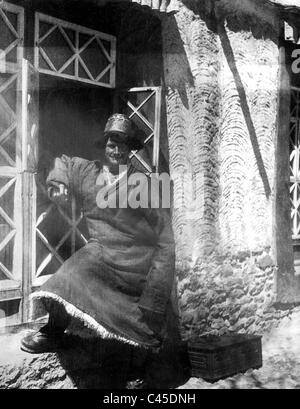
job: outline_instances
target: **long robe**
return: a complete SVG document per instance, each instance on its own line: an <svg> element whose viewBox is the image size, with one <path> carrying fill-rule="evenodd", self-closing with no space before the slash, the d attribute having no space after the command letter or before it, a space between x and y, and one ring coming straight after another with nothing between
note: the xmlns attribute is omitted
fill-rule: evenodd
<svg viewBox="0 0 300 409"><path fill-rule="evenodd" d="M89 161L78 157L72 158L64 155L55 160L55 164L47 179L47 185L56 187L62 183L68 188L82 208L85 216L90 238L87 244L70 257L48 281L33 296L35 302L45 299L51 299L63 304L69 314L83 321L103 337L111 337L143 347L158 348L167 339L176 336L171 332L177 330L176 292L174 278L175 248L169 209L148 207L144 208L123 208L118 199L116 208L99 209L99 191L103 186L99 181L103 167L99 161ZM126 180L137 171L131 164L127 171L113 187L118 192L126 187ZM127 198L133 193L134 186L127 186Z"/></svg>

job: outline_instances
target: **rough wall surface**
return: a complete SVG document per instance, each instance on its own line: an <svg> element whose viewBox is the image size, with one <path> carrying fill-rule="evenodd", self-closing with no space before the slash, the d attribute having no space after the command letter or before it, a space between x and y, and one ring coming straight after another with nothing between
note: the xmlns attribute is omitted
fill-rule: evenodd
<svg viewBox="0 0 300 409"><path fill-rule="evenodd" d="M257 16L253 21L253 10L249 13L228 6L231 1L223 1L224 9L218 11L219 15L227 13L225 23L216 24L215 16L202 10L191 10L183 6L175 16L163 19L163 43L170 156L170 170L174 183L174 206L173 219L177 250L177 271L180 305L184 336L207 333L221 334L230 331L263 333L290 312L274 308L276 268L272 255L272 216L278 81L279 67L277 46L273 29L266 33L266 19L274 23L274 18L266 15L260 23Z"/></svg>
<svg viewBox="0 0 300 409"><path fill-rule="evenodd" d="M227 30L220 34L222 44L219 55L221 66L219 77L219 84L221 92L221 106L219 131L220 197L219 215L220 231L220 243L222 250L239 251L247 250L258 251L272 244L272 191L274 176L274 150L276 130L277 97L278 89L278 47L270 40L256 39L249 33L234 33ZM234 75L228 65L228 60L232 58L232 54L234 59Z"/></svg>
<svg viewBox="0 0 300 409"><path fill-rule="evenodd" d="M213 33L208 31L204 22L187 9L182 9L180 13L176 15L176 20L172 17L163 22L163 31L165 66L165 77L167 88L167 107L170 159L170 170L174 183L174 224L178 258L181 259L187 256L196 256L209 252L215 242L216 218L218 209L214 204L218 198L217 150L216 144L219 103L218 76L218 51L217 36Z"/></svg>
<svg viewBox="0 0 300 409"><path fill-rule="evenodd" d="M9 335L0 337L1 350L0 359L1 364L0 377L0 389L21 389L66 388L73 388L74 384L63 369L55 354L30 355L20 351L19 345L22 334L18 335Z"/></svg>

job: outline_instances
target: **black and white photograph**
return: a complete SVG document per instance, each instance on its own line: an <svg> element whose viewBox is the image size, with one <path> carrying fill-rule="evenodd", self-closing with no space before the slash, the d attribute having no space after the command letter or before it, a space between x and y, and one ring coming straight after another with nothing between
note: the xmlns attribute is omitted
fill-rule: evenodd
<svg viewBox="0 0 300 409"><path fill-rule="evenodd" d="M0 390L98 390L98 404L199 404L198 389L300 389L300 0L0 0Z"/></svg>

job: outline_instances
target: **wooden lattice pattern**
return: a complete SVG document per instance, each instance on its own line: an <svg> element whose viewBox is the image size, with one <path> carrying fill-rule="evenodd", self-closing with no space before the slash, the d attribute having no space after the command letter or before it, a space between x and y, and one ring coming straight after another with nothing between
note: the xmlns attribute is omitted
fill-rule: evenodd
<svg viewBox="0 0 300 409"><path fill-rule="evenodd" d="M126 93L121 96L126 105L126 112L140 130L143 136L145 146L149 146L152 153L151 164L148 163L137 151L133 151L131 155L135 157L144 167L149 173L153 172L153 168L156 172L158 171L159 153L160 127L161 103L161 87L138 87L129 89Z"/></svg>
<svg viewBox="0 0 300 409"><path fill-rule="evenodd" d="M76 210L76 203L74 197L69 197L69 202L66 208L60 206L50 201L42 212L37 211L37 215L35 227L36 233L36 240L39 240L43 244L44 248L47 252L46 256L43 256L43 260L38 263L37 259L39 255L37 250L36 257L37 263L34 268L34 273L33 286L35 287L41 285L52 275L47 272L47 266L49 266L51 262L56 261L58 266L62 265L66 259L76 251L76 242L78 242L82 245L87 243L87 239L80 230L80 224L83 218L82 212L78 214ZM64 223L67 227L60 236L55 238L55 243L49 236L51 235L51 231L41 228L43 224L47 219L51 221L51 217L58 225ZM58 253L62 246L68 242L66 241L70 241L70 253L64 256ZM48 197L47 190L42 184L38 184L37 188L40 195L43 195L46 203Z"/></svg>
<svg viewBox="0 0 300 409"><path fill-rule="evenodd" d="M0 38L1 60L0 68L3 72L8 66L11 69L18 70L19 64L23 56L24 25L24 8L5 2L0 2Z"/></svg>
<svg viewBox="0 0 300 409"><path fill-rule="evenodd" d="M0 244L0 253L4 252L7 247L16 234L16 225L13 219L6 212L0 204L0 215L3 222L6 222L0 226L1 232L5 229L7 234L2 240ZM5 200L5 195L9 190L16 182L16 178L14 177L9 180L0 190L0 201ZM14 271L6 266L3 261L0 261L0 268L7 280L15 280ZM9 262L10 260L6 260Z"/></svg>
<svg viewBox="0 0 300 409"><path fill-rule="evenodd" d="M293 87L291 91L291 108L290 131L290 190L291 206L292 228L292 234L294 239L300 239L300 89Z"/></svg>
<svg viewBox="0 0 300 409"><path fill-rule="evenodd" d="M16 106L8 102L8 99L15 97L16 89L17 89L18 73L11 73L1 74L0 72L0 79L1 83L0 88L0 103L1 115L0 138L0 176L4 172L5 175L8 171L7 167L13 168L17 167L15 154L16 150L16 142L15 138L17 126L16 111Z"/></svg>
<svg viewBox="0 0 300 409"><path fill-rule="evenodd" d="M26 171L35 173L37 169L38 157L38 127L39 119L38 121L39 113L39 74L31 64L25 61L22 67L23 89L24 87L23 103L26 107L23 113L23 133L24 135L22 139L24 145L23 148L25 154L23 156L23 167Z"/></svg>
<svg viewBox="0 0 300 409"><path fill-rule="evenodd" d="M35 19L35 66L40 72L105 87L114 88L115 84L116 50L116 41L115 37L98 31L93 30L58 19L36 12Z"/></svg>
<svg viewBox="0 0 300 409"><path fill-rule="evenodd" d="M20 254L22 247L22 209L21 205L22 173L22 150L20 129L17 124L20 106L20 94L18 90L21 83L21 66L23 54L24 22L24 12L23 8L4 2L0 2L0 47L1 51L0 60L0 164L0 271L0 301L16 300L21 298L22 272L22 258Z"/></svg>

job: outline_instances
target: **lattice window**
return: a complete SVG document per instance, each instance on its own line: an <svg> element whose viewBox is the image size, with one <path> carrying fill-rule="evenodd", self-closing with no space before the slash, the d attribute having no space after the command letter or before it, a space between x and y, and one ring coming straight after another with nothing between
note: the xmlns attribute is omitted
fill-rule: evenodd
<svg viewBox="0 0 300 409"><path fill-rule="evenodd" d="M35 19L35 66L40 72L105 87L114 88L115 84L116 50L116 37L64 21L36 12Z"/></svg>
<svg viewBox="0 0 300 409"><path fill-rule="evenodd" d="M75 200L72 196L64 208L49 201L46 189L43 184L38 184L37 189L37 199L36 222L35 226L36 234L36 252L35 263L33 271L34 275L33 280L33 287L41 286L52 274L56 272L63 263L68 258L83 245L87 243L83 226L83 217L82 213L77 211ZM53 222L56 225L56 229L53 229Z"/></svg>
<svg viewBox="0 0 300 409"><path fill-rule="evenodd" d="M24 9L1 1L0 6L0 134L0 326L17 323L20 319L20 311L19 307L22 296L22 274L23 270L22 251L22 226L23 210L21 206L22 182L22 147L21 128L17 124L20 113L20 103L19 92L21 81L21 65L23 53L24 21Z"/></svg>
<svg viewBox="0 0 300 409"><path fill-rule="evenodd" d="M148 173L149 172L158 171L159 159L160 128L161 116L161 87L135 87L121 94L121 110L131 118L139 130L141 134L140 136L144 142L145 148L141 152L133 151L131 156L142 164Z"/></svg>
<svg viewBox="0 0 300 409"><path fill-rule="evenodd" d="M0 296L1 299L6 298L4 299L10 298L8 294L4 295L5 291L20 288L21 281L20 260L20 252L18 255L14 253L15 247L17 245L16 236L20 234L19 227L20 220L18 219L21 215L16 208L15 196L20 187L20 183L18 183L18 187L16 188L17 177L15 177L0 175L0 289L0 293L3 292ZM20 237L18 237L19 241L18 249L21 250L20 245ZM15 295L19 292L12 291Z"/></svg>
<svg viewBox="0 0 300 409"><path fill-rule="evenodd" d="M0 66L0 70L3 71L8 67L12 70L17 70L20 62L23 57L24 22L24 9L20 7L4 2L0 2L0 51L1 49L0 58L1 62Z"/></svg>
<svg viewBox="0 0 300 409"><path fill-rule="evenodd" d="M300 239L300 89L298 88L292 87L291 92L291 108L290 131L290 190L291 206L292 228L292 234L293 239Z"/></svg>

